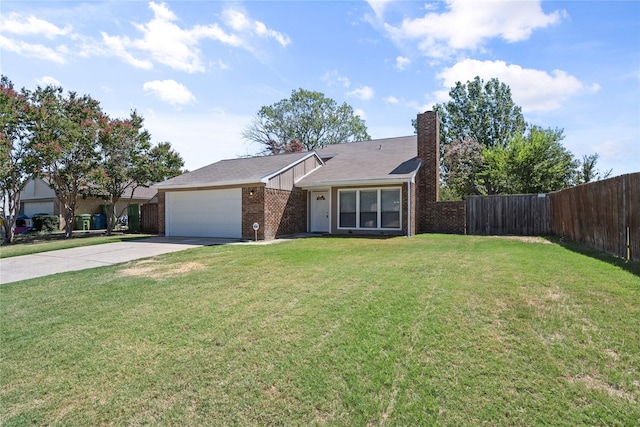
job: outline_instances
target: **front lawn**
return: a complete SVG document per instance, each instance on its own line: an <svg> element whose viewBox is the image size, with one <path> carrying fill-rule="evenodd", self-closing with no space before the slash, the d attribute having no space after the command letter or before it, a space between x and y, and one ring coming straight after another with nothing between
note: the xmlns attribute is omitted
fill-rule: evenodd
<svg viewBox="0 0 640 427"><path fill-rule="evenodd" d="M636 265L621 266L551 244L474 236L422 235L410 239L312 238L271 245L234 245L199 248L135 262L0 286L0 422L7 426L30 425L422 425L638 425L640 421L640 277Z"/></svg>

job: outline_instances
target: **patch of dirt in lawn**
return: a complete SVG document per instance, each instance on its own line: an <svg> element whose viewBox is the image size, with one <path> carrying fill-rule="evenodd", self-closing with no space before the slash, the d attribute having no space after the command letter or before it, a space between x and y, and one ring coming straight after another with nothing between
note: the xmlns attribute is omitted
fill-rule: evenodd
<svg viewBox="0 0 640 427"><path fill-rule="evenodd" d="M121 271L121 274L126 276L141 277L154 278L154 279L179 275L198 270L204 269L205 265L195 262L186 262L177 266L173 266L171 269L167 270L164 264L158 262L153 260L143 260L133 264L132 266Z"/></svg>
<svg viewBox="0 0 640 427"><path fill-rule="evenodd" d="M567 377L568 382L573 383L581 383L588 389L593 389L602 391L613 397L624 399L632 403L636 403L636 397L634 393L618 389L607 383L587 375L579 375L572 377Z"/></svg>
<svg viewBox="0 0 640 427"><path fill-rule="evenodd" d="M542 237L534 236L487 236L493 238L498 238L502 239L511 240L527 243L551 244L552 242Z"/></svg>

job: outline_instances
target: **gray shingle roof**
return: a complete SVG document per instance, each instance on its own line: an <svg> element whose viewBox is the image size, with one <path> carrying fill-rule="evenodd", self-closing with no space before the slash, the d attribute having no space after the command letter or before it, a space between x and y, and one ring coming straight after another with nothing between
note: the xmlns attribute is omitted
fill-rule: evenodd
<svg viewBox="0 0 640 427"><path fill-rule="evenodd" d="M379 183L390 182L408 181L414 176L420 165L417 159L417 136L391 138L326 146L317 152L320 157L334 156L327 160L325 165L296 183L297 186L306 187L353 184L360 185L368 181Z"/></svg>
<svg viewBox="0 0 640 427"><path fill-rule="evenodd" d="M216 186L260 183L263 179L292 165L313 154L308 152L284 154L272 156L252 157L223 160L154 185L154 188L172 188L200 186Z"/></svg>
<svg viewBox="0 0 640 427"><path fill-rule="evenodd" d="M327 163L295 184L301 188L336 185L361 185L369 182L377 184L403 182L411 180L420 166L417 156L417 136L409 136L350 143L330 145L315 152ZM157 184L152 188L186 188L200 186L216 186L265 183L265 179L313 154L308 152L271 156L253 157L223 160Z"/></svg>

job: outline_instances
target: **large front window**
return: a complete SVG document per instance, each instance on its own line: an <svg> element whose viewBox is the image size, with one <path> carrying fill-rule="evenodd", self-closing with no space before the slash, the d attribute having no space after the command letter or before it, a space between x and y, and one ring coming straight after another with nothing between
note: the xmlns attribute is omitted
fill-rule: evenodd
<svg viewBox="0 0 640 427"><path fill-rule="evenodd" d="M339 228L366 229L401 229L401 190L398 188L383 188L381 189L339 190Z"/></svg>

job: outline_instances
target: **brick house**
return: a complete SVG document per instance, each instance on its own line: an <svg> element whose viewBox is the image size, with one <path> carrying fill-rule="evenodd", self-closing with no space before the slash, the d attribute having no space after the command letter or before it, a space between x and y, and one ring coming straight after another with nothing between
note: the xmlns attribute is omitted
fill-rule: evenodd
<svg viewBox="0 0 640 427"><path fill-rule="evenodd" d="M439 127L436 112L418 114L418 135L332 145L310 152L223 160L155 185L158 193L160 234L171 236L254 238L253 224L258 223L258 239L272 239L280 236L305 232L340 234L410 235L430 231L447 231L445 218L461 214L439 203Z"/></svg>

